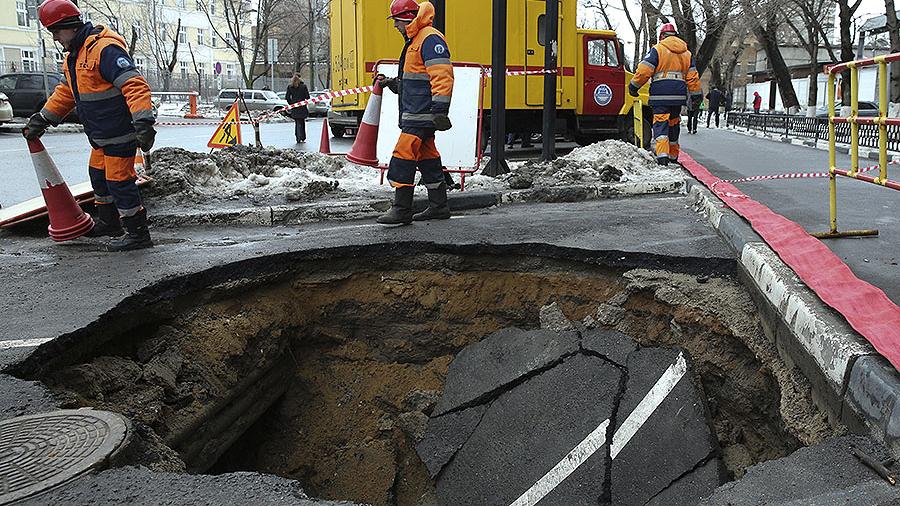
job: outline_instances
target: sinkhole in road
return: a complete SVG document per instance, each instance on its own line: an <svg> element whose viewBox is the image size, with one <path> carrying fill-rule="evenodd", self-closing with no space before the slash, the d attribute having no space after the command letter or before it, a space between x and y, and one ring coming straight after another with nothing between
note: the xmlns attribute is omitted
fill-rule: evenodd
<svg viewBox="0 0 900 506"><path fill-rule="evenodd" d="M739 478L750 464L784 456L802 446L818 442L835 431L813 404L807 379L780 360L774 344L764 335L753 300L735 277L673 260L670 270L659 268L666 260L626 265L523 254L471 254L424 252L415 255L315 258L294 263L235 267L227 280L208 283L201 277L183 285L178 293L152 297L108 318L141 322L109 337L78 360L36 375L72 406L92 406L122 413L141 427L147 427L194 472L261 471L299 480L310 496L378 504L418 505L434 491L434 483L414 450L443 387L449 365L459 351L502 328L539 329L541 308L554 304L576 328L615 328L644 346L678 346L689 354L729 476ZM155 451L155 468L166 469L165 452ZM138 305L154 316L141 318L133 312Z"/></svg>

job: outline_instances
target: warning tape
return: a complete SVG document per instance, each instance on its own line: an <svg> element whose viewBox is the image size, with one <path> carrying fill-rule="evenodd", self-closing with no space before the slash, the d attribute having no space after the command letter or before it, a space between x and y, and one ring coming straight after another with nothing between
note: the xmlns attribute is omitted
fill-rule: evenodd
<svg viewBox="0 0 900 506"><path fill-rule="evenodd" d="M252 120L242 120L238 122L228 122L231 124L258 124L263 122L284 112L314 103L324 102L334 98L371 92L375 89L374 85L365 86L334 91L324 93L312 98L290 104L282 109L265 113ZM160 126L219 126L223 121L203 121L191 122L159 121L154 124ZM518 71L507 71L505 75L512 76L550 74L558 73L558 69L553 69L547 70L542 69L538 70ZM484 73L486 77L491 77L491 69L485 69Z"/></svg>
<svg viewBox="0 0 900 506"><path fill-rule="evenodd" d="M719 180L712 184L712 188L721 183L732 183L749 182L767 180L792 179L813 178L820 178L829 177L829 172L798 172L794 173L790 173L767 175L750 176L742 178L726 180ZM876 164L858 169L857 173L864 173L878 169L881 166ZM887 163L890 164L900 164L900 160L894 160Z"/></svg>

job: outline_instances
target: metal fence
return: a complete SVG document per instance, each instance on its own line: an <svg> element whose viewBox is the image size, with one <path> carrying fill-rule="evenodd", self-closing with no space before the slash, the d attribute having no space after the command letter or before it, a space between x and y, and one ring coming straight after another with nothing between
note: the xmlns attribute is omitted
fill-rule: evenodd
<svg viewBox="0 0 900 506"><path fill-rule="evenodd" d="M728 112L726 125L781 135L827 141L828 137L828 118L775 114L760 114L736 112ZM879 131L877 125L859 125L859 146L877 149L879 140ZM888 150L895 151L900 151L900 125L888 125ZM836 124L836 139L838 143L851 144L851 129L849 124Z"/></svg>

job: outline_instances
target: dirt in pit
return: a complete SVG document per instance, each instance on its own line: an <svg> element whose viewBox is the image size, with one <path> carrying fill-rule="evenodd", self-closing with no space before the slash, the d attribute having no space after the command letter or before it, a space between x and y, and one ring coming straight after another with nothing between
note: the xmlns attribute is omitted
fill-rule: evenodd
<svg viewBox="0 0 900 506"><path fill-rule="evenodd" d="M786 368L760 328L751 299L736 280L640 270L622 272L574 263L523 258L464 258L425 254L416 265L396 266L376 272L361 270L348 260L304 266L304 275L292 281L237 292L224 299L188 307L141 340L129 335L89 363L69 367L43 380L78 404L119 411L150 426L185 458L185 440L210 439L217 406L226 403L246 378L284 359L289 363L289 375L278 384L280 398L229 447L219 447L213 471L256 470L298 479L311 496L379 504L417 505L430 499L433 486L413 449L442 388L449 362L460 349L503 327L537 328L542 307L555 302L567 318L583 325L616 327L645 345L683 346L691 355L707 397L726 463L736 478L752 463L784 456L801 445L815 443L834 432L811 403L808 385L798 371ZM212 458L205 453L192 453L197 458Z"/></svg>

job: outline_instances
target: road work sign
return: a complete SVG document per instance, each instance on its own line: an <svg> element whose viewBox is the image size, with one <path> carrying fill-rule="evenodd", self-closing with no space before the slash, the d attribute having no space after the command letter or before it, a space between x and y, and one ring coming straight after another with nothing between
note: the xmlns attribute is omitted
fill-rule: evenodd
<svg viewBox="0 0 900 506"><path fill-rule="evenodd" d="M240 115L237 100L232 106L229 111L212 136L208 143L208 147L213 148L223 148L236 145L241 143Z"/></svg>

